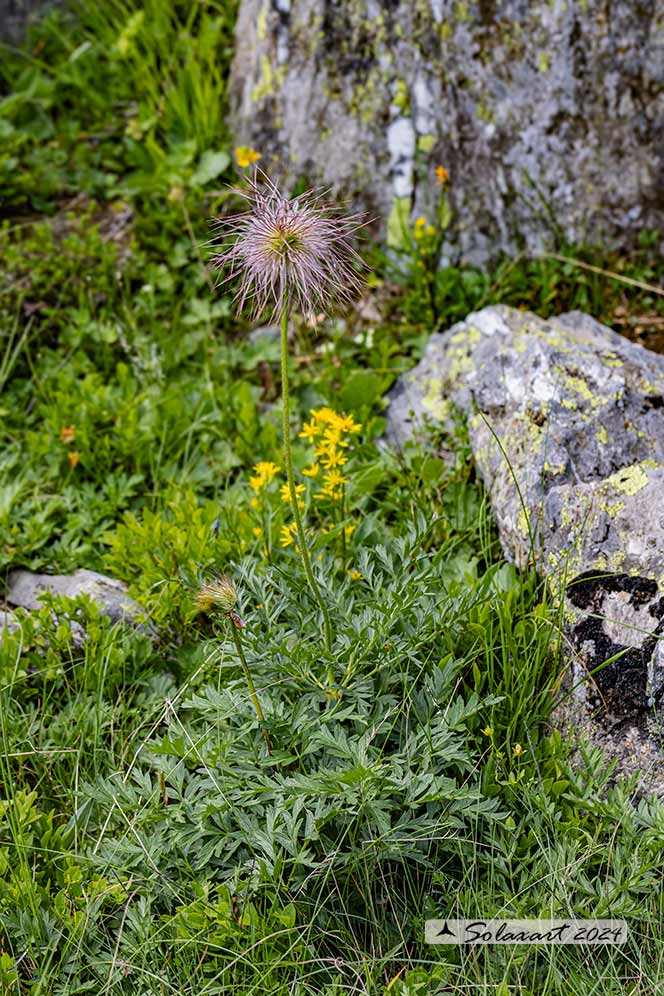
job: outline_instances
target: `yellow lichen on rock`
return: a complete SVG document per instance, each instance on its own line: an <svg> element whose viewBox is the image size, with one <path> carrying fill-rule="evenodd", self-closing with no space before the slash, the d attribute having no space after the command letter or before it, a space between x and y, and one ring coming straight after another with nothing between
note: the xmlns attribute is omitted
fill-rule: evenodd
<svg viewBox="0 0 664 996"><path fill-rule="evenodd" d="M643 465L645 461L622 469L616 472L606 479L605 484L615 491L631 496L636 494L648 484L649 479Z"/></svg>
<svg viewBox="0 0 664 996"><path fill-rule="evenodd" d="M450 403L443 398L443 382L441 377L435 377L430 379L428 384L426 393L422 399L422 406L437 420L443 422L448 419L450 412Z"/></svg>

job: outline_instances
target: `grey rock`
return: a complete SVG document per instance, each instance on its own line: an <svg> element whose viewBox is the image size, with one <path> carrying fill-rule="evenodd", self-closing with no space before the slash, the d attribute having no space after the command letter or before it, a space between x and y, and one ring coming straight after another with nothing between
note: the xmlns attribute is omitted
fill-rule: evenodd
<svg viewBox="0 0 664 996"><path fill-rule="evenodd" d="M303 175L350 196L373 216L392 220L392 233L405 215L433 215L438 196L433 170L440 163L448 169L453 222L444 255L480 264L498 251L541 250L563 235L570 241L634 242L643 228L664 228L664 24L660 4L618 0L609 7L592 4L513 0L457 2L453 0L348 0L342 4L317 0L241 0L230 92L236 142L255 146L263 155L261 165L280 172L288 186Z"/></svg>
<svg viewBox="0 0 664 996"><path fill-rule="evenodd" d="M141 621L145 614L145 610L126 594L126 586L121 582L96 572L82 569L71 575L42 575L23 570L14 571L9 575L6 599L10 604L28 609L36 609L42 606L41 595L46 592L71 598L81 595L87 595L97 602L102 612L114 623L126 622L141 632L154 638L156 634L151 626ZM80 640L80 632L74 635ZM73 623L80 630L79 624Z"/></svg>
<svg viewBox="0 0 664 996"><path fill-rule="evenodd" d="M5 631L8 630L10 634L20 630L21 626L19 619L11 612L9 611L0 610L0 642Z"/></svg>
<svg viewBox="0 0 664 996"><path fill-rule="evenodd" d="M247 337L248 341L252 344L261 344L266 341L278 341L280 336L280 327L275 324L270 326L260 326L250 331Z"/></svg>
<svg viewBox="0 0 664 996"><path fill-rule="evenodd" d="M34 20L48 9L58 4L55 0L18 0L0 0L0 42L20 42L30 22Z"/></svg>
<svg viewBox="0 0 664 996"><path fill-rule="evenodd" d="M658 744L664 707L664 357L647 351L580 312L545 321L530 313L494 306L472 315L445 333L432 336L419 365L396 384L389 398L387 437L396 447L421 434L428 421L448 423L456 410L466 421L475 461L489 493L504 553L520 567L534 565L558 594L565 597L566 623L574 666L585 678L571 695L578 708L573 726L578 730L602 717L599 727L619 738L625 728L636 729L643 745L629 755L643 759L648 743L661 761ZM658 777L664 792L664 774L660 763Z"/></svg>

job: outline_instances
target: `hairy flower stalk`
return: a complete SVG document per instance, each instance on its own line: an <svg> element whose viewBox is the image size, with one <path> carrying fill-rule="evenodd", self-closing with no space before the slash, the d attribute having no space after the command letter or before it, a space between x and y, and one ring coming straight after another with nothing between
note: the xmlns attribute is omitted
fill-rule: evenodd
<svg viewBox="0 0 664 996"><path fill-rule="evenodd" d="M291 200L284 197L268 177L257 171L246 191L238 191L249 203L249 211L217 222L219 250L213 258L214 266L227 271L224 282L239 275L240 283L236 299L240 309L250 301L253 318L267 311L280 317L284 453L289 492L300 552L307 580L323 616L326 648L331 649L332 633L329 611L312 569L295 487L290 432L290 402L288 372L288 323L291 309L309 315L321 310L328 310L333 303L349 303L363 285L357 271L364 265L352 245L353 235L365 224L361 215L346 216L323 202L321 194L311 191Z"/></svg>
<svg viewBox="0 0 664 996"><path fill-rule="evenodd" d="M245 677L247 685L262 731L268 754L272 754L272 743L266 724L265 718L245 655L240 633L247 625L235 610L238 598L234 583L230 577L224 575L202 585L196 596L196 604L201 611L208 612L214 609L220 610L231 622L231 632Z"/></svg>

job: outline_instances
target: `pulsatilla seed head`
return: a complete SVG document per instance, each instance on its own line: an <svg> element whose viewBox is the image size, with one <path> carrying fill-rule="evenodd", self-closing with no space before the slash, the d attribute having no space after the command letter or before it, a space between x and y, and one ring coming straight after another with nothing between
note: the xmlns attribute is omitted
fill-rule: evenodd
<svg viewBox="0 0 664 996"><path fill-rule="evenodd" d="M287 199L264 173L257 171L254 178L248 179L248 189L236 191L250 204L248 211L215 222L219 234L213 242L219 247L213 258L213 266L227 272L223 282L239 276L240 284L236 299L240 310L248 300L252 302L252 316L257 317L265 311L282 312L285 307L294 308L307 316L335 304L349 303L362 287L362 280L358 273L365 265L353 246L353 236L366 223L363 215L345 215L338 209L324 202L321 193L312 190L294 199Z"/></svg>
<svg viewBox="0 0 664 996"><path fill-rule="evenodd" d="M209 611L213 608L217 608L229 615L233 613L238 601L237 591L231 578L227 575L223 575L203 584L196 595L196 605L202 611Z"/></svg>

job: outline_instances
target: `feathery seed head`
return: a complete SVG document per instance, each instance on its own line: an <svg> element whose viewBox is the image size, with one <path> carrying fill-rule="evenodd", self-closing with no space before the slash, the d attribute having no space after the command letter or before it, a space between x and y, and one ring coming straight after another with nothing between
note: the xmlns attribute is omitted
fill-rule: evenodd
<svg viewBox="0 0 664 996"><path fill-rule="evenodd" d="M357 271L365 266L352 244L353 236L365 223L362 215L348 215L322 201L320 192L310 191L294 199L287 199L264 173L256 171L254 178L248 179L248 190L236 191L249 202L249 211L215 222L220 234L215 241L220 250L213 256L213 266L227 272L224 281L240 276L240 284L236 299L240 309L248 300L252 301L252 316L256 317L268 309L278 312L288 305L309 316L333 303L347 303L361 290L362 282Z"/></svg>
<svg viewBox="0 0 664 996"><path fill-rule="evenodd" d="M201 611L208 611L215 606L230 615L235 608L238 599L237 592L231 578L226 575L223 575L203 584L196 596L196 604Z"/></svg>

